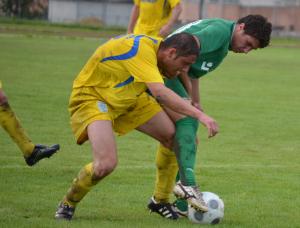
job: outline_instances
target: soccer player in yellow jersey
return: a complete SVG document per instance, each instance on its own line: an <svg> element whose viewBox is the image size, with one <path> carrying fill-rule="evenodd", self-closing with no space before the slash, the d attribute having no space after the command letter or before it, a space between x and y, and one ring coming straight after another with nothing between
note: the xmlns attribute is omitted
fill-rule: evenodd
<svg viewBox="0 0 300 228"><path fill-rule="evenodd" d="M59 146L60 145L56 144L50 147L43 145L38 144L34 145L25 132L15 114L8 103L8 99L3 90L1 80L0 82L0 125L3 127L18 146L22 152L27 165L32 166L36 164L40 160L47 157L50 157L59 150Z"/></svg>
<svg viewBox="0 0 300 228"><path fill-rule="evenodd" d="M128 33L140 34L144 34L152 36L162 37L163 38L169 35L182 10L182 6L180 0L134 0L134 5L132 9L130 20L128 26Z"/></svg>
<svg viewBox="0 0 300 228"><path fill-rule="evenodd" d="M76 138L77 144L81 144L89 140L92 148L93 162L85 165L74 180L70 188L59 205L55 215L56 219L72 219L76 206L94 185L112 172L117 167L117 152L114 131L122 135L131 130L136 129L156 139L166 147L171 149L175 131L174 124L160 106L159 103L175 111L195 118L204 124L207 128L210 136L214 136L218 131L217 123L211 118L185 101L164 85L162 76L171 77L183 71L187 71L198 55L199 44L193 36L186 33L179 33L169 38L164 41L143 35L135 35L131 34L114 38L110 40L98 48L88 61L77 77L74 82L69 104L69 109L71 116L71 126ZM179 216L168 205L167 212L169 217L175 219ZM147 89L151 92L152 96L147 93Z"/></svg>

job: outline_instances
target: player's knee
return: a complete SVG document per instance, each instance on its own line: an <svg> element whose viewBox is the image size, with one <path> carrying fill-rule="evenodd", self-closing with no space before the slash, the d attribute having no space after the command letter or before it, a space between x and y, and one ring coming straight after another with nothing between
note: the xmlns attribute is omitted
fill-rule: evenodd
<svg viewBox="0 0 300 228"><path fill-rule="evenodd" d="M175 127L173 128L165 129L164 133L160 138L160 140L159 140L162 145L169 149L172 149L174 137L175 137Z"/></svg>
<svg viewBox="0 0 300 228"><path fill-rule="evenodd" d="M94 171L93 169L94 178L99 179L101 179L113 172L113 171L116 167L118 162L117 163L117 159L105 159L100 162L98 162L94 163Z"/></svg>
<svg viewBox="0 0 300 228"><path fill-rule="evenodd" d="M169 149L172 149L173 145L174 135L175 137L175 131L174 133L166 136L167 137L162 138L161 143L166 147Z"/></svg>
<svg viewBox="0 0 300 228"><path fill-rule="evenodd" d="M175 137L175 127L173 124L169 126L170 127L165 128L162 135L160 135L159 140L161 144L169 149L172 149L173 141Z"/></svg>
<svg viewBox="0 0 300 228"><path fill-rule="evenodd" d="M164 146L170 149L172 149L175 136L175 127L171 129L170 129L165 136L163 140L165 140L162 143Z"/></svg>

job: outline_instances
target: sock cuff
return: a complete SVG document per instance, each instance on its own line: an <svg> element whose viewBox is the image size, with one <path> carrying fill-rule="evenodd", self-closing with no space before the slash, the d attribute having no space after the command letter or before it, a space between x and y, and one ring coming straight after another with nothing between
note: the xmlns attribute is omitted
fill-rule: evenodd
<svg viewBox="0 0 300 228"><path fill-rule="evenodd" d="M176 127L181 125L192 124L197 124L198 126L198 120L194 118L190 117L185 117L175 122Z"/></svg>
<svg viewBox="0 0 300 228"><path fill-rule="evenodd" d="M191 127L192 127L195 133L197 132L199 124L198 120L194 118L190 117L186 117L181 119L175 122L177 123L175 123L176 129L176 133L177 135L178 131L182 130L182 128L188 129L186 127L190 126Z"/></svg>
<svg viewBox="0 0 300 228"><path fill-rule="evenodd" d="M92 176L93 172L93 163L92 162L88 164L84 167L85 172L91 176Z"/></svg>
<svg viewBox="0 0 300 228"><path fill-rule="evenodd" d="M174 156L174 152L168 148L167 148L160 144L158 150L158 151L166 156L169 156L167 157L172 156L173 157Z"/></svg>

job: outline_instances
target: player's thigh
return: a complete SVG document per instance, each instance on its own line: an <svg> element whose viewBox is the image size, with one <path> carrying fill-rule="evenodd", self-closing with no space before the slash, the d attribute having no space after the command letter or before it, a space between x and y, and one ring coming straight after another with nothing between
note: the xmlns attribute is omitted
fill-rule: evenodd
<svg viewBox="0 0 300 228"><path fill-rule="evenodd" d="M114 133L113 134L112 122L108 120L98 120L93 122L88 125L87 130L88 137L92 147L94 162L96 163L100 162L100 163L109 165L110 166L115 166L117 162L117 150Z"/></svg>
<svg viewBox="0 0 300 228"><path fill-rule="evenodd" d="M145 123L138 127L136 129L156 139L162 143L164 144L167 143L172 143L167 141L171 141L175 133L175 128L174 124L167 114L163 111L161 111L155 115Z"/></svg>

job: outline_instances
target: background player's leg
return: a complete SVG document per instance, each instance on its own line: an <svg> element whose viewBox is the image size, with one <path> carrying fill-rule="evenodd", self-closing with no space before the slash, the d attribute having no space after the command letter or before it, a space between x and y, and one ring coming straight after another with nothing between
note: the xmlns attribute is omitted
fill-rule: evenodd
<svg viewBox="0 0 300 228"><path fill-rule="evenodd" d="M1 89L0 90L0 123L1 125L10 136L20 149L25 157L31 156L30 155L34 148L34 145L25 132L15 114L11 108L5 95Z"/></svg>
<svg viewBox="0 0 300 228"><path fill-rule="evenodd" d="M22 127L20 122L11 108L9 104L6 96L1 88L1 83L0 86L0 124L18 146L22 152L26 162L30 166L35 164L40 160L47 157L51 157L59 149L59 145L54 145L50 147L42 145L34 145Z"/></svg>

